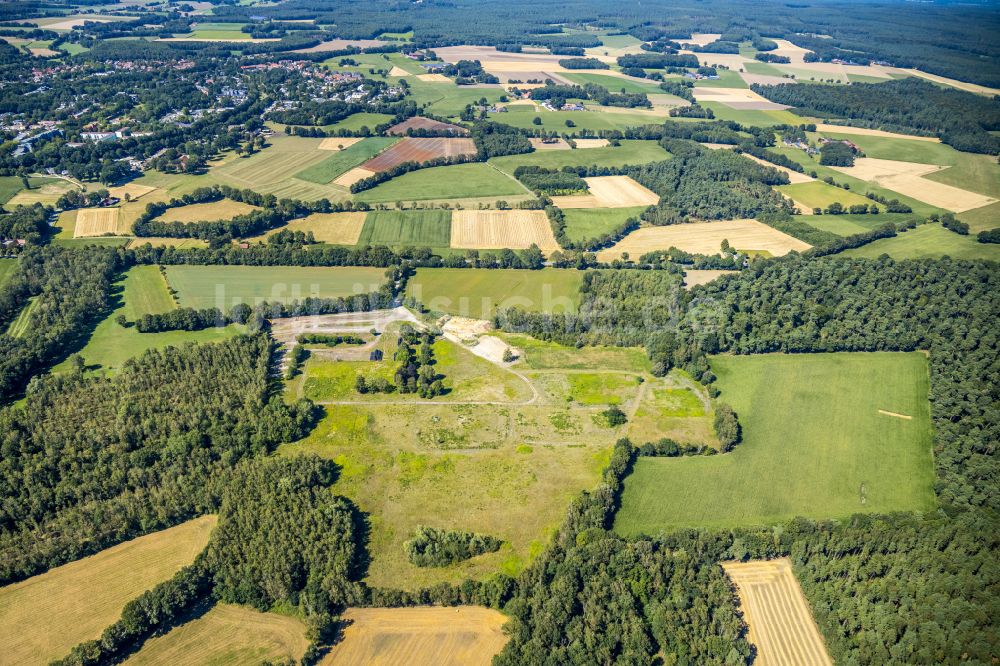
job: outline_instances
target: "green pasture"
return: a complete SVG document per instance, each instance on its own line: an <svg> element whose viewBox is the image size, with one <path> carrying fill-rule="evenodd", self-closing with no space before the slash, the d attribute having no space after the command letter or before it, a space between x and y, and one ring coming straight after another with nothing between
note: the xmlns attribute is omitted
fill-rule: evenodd
<svg viewBox="0 0 1000 666"><path fill-rule="evenodd" d="M670 154L655 141L637 140L623 140L619 146L612 146L567 150L539 150L529 153L492 158L488 163L511 175L518 166L537 166L556 169L566 166L584 166L617 167L643 164L670 159Z"/></svg>
<svg viewBox="0 0 1000 666"><path fill-rule="evenodd" d="M569 209L563 210L566 227L566 234L572 241L581 241L598 237L615 229L631 218L637 218L648 207L641 206L637 207L617 208Z"/></svg>
<svg viewBox="0 0 1000 666"><path fill-rule="evenodd" d="M863 246L845 251L841 256L872 258L887 254L895 259L912 259L948 256L957 259L1000 261L1000 245L979 243L974 234L963 236L946 229L939 224L929 223L899 234L895 237L878 240Z"/></svg>
<svg viewBox="0 0 1000 666"><path fill-rule="evenodd" d="M368 137L340 151L328 152L329 156L322 160L296 173L294 177L303 180L322 185L327 184L339 176L367 161L397 142L399 138L389 137Z"/></svg>
<svg viewBox="0 0 1000 666"><path fill-rule="evenodd" d="M516 306L531 312L575 312L579 304L583 273L572 269L509 270L435 268L420 268L408 282L406 295L415 298L433 311L479 319L491 319L498 309Z"/></svg>
<svg viewBox="0 0 1000 666"><path fill-rule="evenodd" d="M498 198L528 194L527 189L511 177L483 163L467 163L455 165L421 169L396 177L373 188L354 195L355 200L366 202L385 202L454 199L474 197L493 197Z"/></svg>
<svg viewBox="0 0 1000 666"><path fill-rule="evenodd" d="M398 246L402 245L436 247L444 248L450 246L451 224L451 211L443 210L415 210L401 211L389 210L387 211L370 211L366 217L365 223L358 240L358 245L381 245Z"/></svg>

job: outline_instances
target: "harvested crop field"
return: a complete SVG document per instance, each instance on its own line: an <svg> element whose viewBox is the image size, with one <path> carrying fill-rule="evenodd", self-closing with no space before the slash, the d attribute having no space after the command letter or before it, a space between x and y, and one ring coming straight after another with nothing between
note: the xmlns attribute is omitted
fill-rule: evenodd
<svg viewBox="0 0 1000 666"><path fill-rule="evenodd" d="M529 141L534 149L537 151L546 150L568 150L572 147L563 139L544 140L540 138L530 138Z"/></svg>
<svg viewBox="0 0 1000 666"><path fill-rule="evenodd" d="M363 140L363 137L327 137L322 140L318 147L319 150L335 151L341 151Z"/></svg>
<svg viewBox="0 0 1000 666"><path fill-rule="evenodd" d="M462 210L453 212L451 230L451 247L463 249L525 249L535 243L544 253L561 249L553 235L550 223L544 211L530 210Z"/></svg>
<svg viewBox="0 0 1000 666"><path fill-rule="evenodd" d="M227 199L223 199L215 202L194 204L168 209L156 219L162 222L192 222L207 221L230 220L236 217L260 209L255 206ZM79 230L79 218L77 227Z"/></svg>
<svg viewBox="0 0 1000 666"><path fill-rule="evenodd" d="M766 167L775 169L787 175L791 184L806 183L811 182L815 179L807 175L756 157L747 153L742 153L743 156Z"/></svg>
<svg viewBox="0 0 1000 666"><path fill-rule="evenodd" d="M348 188L355 183L375 175L375 172L369 170L361 167L358 167L351 169L335 179L332 184Z"/></svg>
<svg viewBox="0 0 1000 666"><path fill-rule="evenodd" d="M99 236L122 233L119 229L119 208L84 208L78 210L74 232L74 238Z"/></svg>
<svg viewBox="0 0 1000 666"><path fill-rule="evenodd" d="M431 665L436 666L490 664L494 655L500 652L508 640L501 627L508 619L496 610L479 607L460 607L373 608L350 609L341 616L349 623L344 632L343 638L320 663L329 666L410 664L414 666Z"/></svg>
<svg viewBox="0 0 1000 666"><path fill-rule="evenodd" d="M872 136L930 142L940 143L940 139L936 137L920 136L903 134L875 129L865 128L846 125L841 125L822 123L816 123L816 132L823 133L833 133Z"/></svg>
<svg viewBox="0 0 1000 666"><path fill-rule="evenodd" d="M304 218L293 220L284 226L270 230L261 236L256 237L252 240L264 240L268 237L282 230L308 232L312 232L316 242L340 245L352 245L356 244L363 228L367 214L366 212L341 212L339 213L314 213Z"/></svg>
<svg viewBox="0 0 1000 666"><path fill-rule="evenodd" d="M599 148L608 146L610 142L606 139L594 138L578 138L574 139L577 149Z"/></svg>
<svg viewBox="0 0 1000 666"><path fill-rule="evenodd" d="M136 237L129 240L125 247L131 249L141 247L148 244L154 247L194 248L197 247L207 247L208 243L206 240L193 238L153 237Z"/></svg>
<svg viewBox="0 0 1000 666"><path fill-rule="evenodd" d="M958 213L992 204L998 200L987 196L922 177L949 167L943 166L874 158L858 158L852 167L830 167L837 171L881 186L925 203Z"/></svg>
<svg viewBox="0 0 1000 666"><path fill-rule="evenodd" d="M171 528L134 539L20 582L0 588L0 664L45 663L64 656L80 641L98 638L103 630L118 618L124 605L139 594L174 575L180 568L191 563L204 548L216 521L215 516L204 516Z"/></svg>
<svg viewBox="0 0 1000 666"><path fill-rule="evenodd" d="M333 39L308 48L300 49L293 52L298 53L310 53L334 51L341 51L353 46L361 49L378 47L386 44L385 41L374 39Z"/></svg>
<svg viewBox="0 0 1000 666"><path fill-rule="evenodd" d="M741 609L749 628L749 641L758 649L754 663L763 666L806 664L814 666L832 666L832 662L798 582L793 575L791 563L787 557L776 560L722 563L722 567L738 589Z"/></svg>
<svg viewBox="0 0 1000 666"><path fill-rule="evenodd" d="M690 270L685 270L683 279L685 288L691 288L699 285L706 284L726 275L737 274L739 271L729 270L705 269L696 270L692 269Z"/></svg>
<svg viewBox="0 0 1000 666"><path fill-rule="evenodd" d="M108 187L109 196L124 200L127 196L131 200L136 200L156 190L158 188L134 183L128 183L122 186Z"/></svg>
<svg viewBox="0 0 1000 666"><path fill-rule="evenodd" d="M801 252L812 247L806 243L755 220L746 219L649 227L643 227L633 232L611 247L598 253L598 259L602 261L613 261L627 251L632 259L637 259L643 254L657 250L666 250L672 247L688 252L708 255L719 254L722 240L728 240L731 246L739 250L765 252L773 256L782 256L793 250Z"/></svg>
<svg viewBox="0 0 1000 666"><path fill-rule="evenodd" d="M476 147L474 141L469 138L422 138L406 137L376 157L364 163L360 167L376 173L388 170L405 162L416 162L421 163L437 158L476 154Z"/></svg>
<svg viewBox="0 0 1000 666"><path fill-rule="evenodd" d="M449 78L441 74L421 74L416 76L417 79L423 82L451 83L451 81Z"/></svg>
<svg viewBox="0 0 1000 666"><path fill-rule="evenodd" d="M176 664L220 664L249 666L264 663L284 663L284 660L301 658L308 646L305 626L300 619L274 613L262 613L250 608L227 604L217 604L206 613L174 628L166 634L148 639L139 651L125 662L131 666L170 666Z"/></svg>
<svg viewBox="0 0 1000 666"><path fill-rule="evenodd" d="M313 164L295 173L295 178L322 185L330 183L350 170L361 165L366 161L385 151L399 139L388 137L370 137L346 147L342 150L326 156L322 161Z"/></svg>
<svg viewBox="0 0 1000 666"><path fill-rule="evenodd" d="M408 130L423 130L439 132L448 132L457 136L469 136L469 129L450 123L443 122L419 116L414 116L391 127L387 130L387 134L405 136Z"/></svg>
<svg viewBox="0 0 1000 666"><path fill-rule="evenodd" d="M584 178L590 193L586 195L558 196L552 198L553 204L561 208L612 208L655 205L659 200L659 196L627 176L601 176Z"/></svg>

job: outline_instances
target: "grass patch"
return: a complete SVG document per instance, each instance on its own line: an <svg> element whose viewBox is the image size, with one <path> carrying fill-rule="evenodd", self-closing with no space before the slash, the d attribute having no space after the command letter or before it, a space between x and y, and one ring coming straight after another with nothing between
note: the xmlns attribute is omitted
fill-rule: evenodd
<svg viewBox="0 0 1000 666"><path fill-rule="evenodd" d="M658 142L639 140L622 140L620 146L569 150L544 150L523 154L492 158L488 163L511 175L518 166L539 166L547 168L560 168L566 166L582 166L619 167L627 165L638 165L670 159L670 154L661 147Z"/></svg>
<svg viewBox="0 0 1000 666"><path fill-rule="evenodd" d="M563 72L559 76L579 85L594 84L602 86L613 92L660 94L664 92L655 82L645 83L610 75L589 73L579 73Z"/></svg>
<svg viewBox="0 0 1000 666"><path fill-rule="evenodd" d="M846 207L855 204L871 204L870 200L855 192L837 187L821 181L812 181L812 182L778 186L775 189L794 200L812 208L825 208L837 201Z"/></svg>
<svg viewBox="0 0 1000 666"><path fill-rule="evenodd" d="M579 304L579 290L582 284L583 272L564 269L520 270L461 269L443 268L420 268L408 282L406 295L415 298L433 311L479 319L491 319L498 309L515 306L534 312L575 312Z"/></svg>
<svg viewBox="0 0 1000 666"><path fill-rule="evenodd" d="M958 219L969 224L971 233L977 233L980 231L989 230L1000 227L1000 202L979 208L966 211L957 215Z"/></svg>
<svg viewBox="0 0 1000 666"><path fill-rule="evenodd" d="M319 184L327 184L347 171L362 164L398 141L398 138L380 137L370 137L352 145L341 151L333 152L324 160L310 166L295 174L295 178Z"/></svg>
<svg viewBox="0 0 1000 666"><path fill-rule="evenodd" d="M385 202L467 198L472 197L503 197L529 194L527 190L514 179L482 163L467 163L457 165L420 169L390 180L374 188L354 195L356 200L367 202Z"/></svg>
<svg viewBox="0 0 1000 666"><path fill-rule="evenodd" d="M393 116L389 114L361 112L347 117L333 124L324 126L322 129L335 132L339 130L357 131L365 127L374 130L377 126L388 122L392 120Z"/></svg>
<svg viewBox="0 0 1000 666"><path fill-rule="evenodd" d="M813 518L841 518L857 512L931 511L934 504L927 360L922 353L844 353L713 357L711 364L724 400L732 404L740 417L744 441L730 454L712 457L640 459L625 484L621 508L615 520L615 530L625 535L650 534L677 527L724 527L775 523L798 515ZM879 414L880 409L913 417L905 419Z"/></svg>
<svg viewBox="0 0 1000 666"><path fill-rule="evenodd" d="M747 88L749 87L737 71L721 69L717 69L719 79L701 79L694 82L695 87L714 88L720 87L723 88Z"/></svg>
<svg viewBox="0 0 1000 666"><path fill-rule="evenodd" d="M581 130L623 130L627 128L648 125L661 125L666 118L649 114L631 112L607 112L591 110L585 111L550 111L543 109L536 111L533 107L522 105L508 106L508 112L490 114L490 120L522 129L542 129L559 132L567 132ZM536 116L541 119L542 125L535 125L533 121ZM576 126L572 129L566 125L567 120L572 121Z"/></svg>
<svg viewBox="0 0 1000 666"><path fill-rule="evenodd" d="M372 211L367 215L364 226L358 241L358 245L410 245L434 247L448 247L450 243L451 229L451 212L444 210L416 210L414 211Z"/></svg>
<svg viewBox="0 0 1000 666"><path fill-rule="evenodd" d="M1000 261L1000 245L979 243L973 235L963 236L943 228L940 224L928 223L891 238L881 239L863 246L845 251L842 256L869 258L874 259L885 253L895 259L913 259L929 257L941 257L947 255L955 259L984 260Z"/></svg>
<svg viewBox="0 0 1000 666"><path fill-rule="evenodd" d="M712 109L716 120L734 121L744 125L750 125L766 127L781 124L797 125L803 122L802 118L786 110L768 110L734 109L720 102L702 101L701 106ZM734 87L747 87L743 85Z"/></svg>
<svg viewBox="0 0 1000 666"><path fill-rule="evenodd" d="M0 643L3 647L4 662L13 664L44 663L66 656L72 647L85 640L96 639L106 627L117 620L125 603L175 574L180 567L190 564L204 548L216 521L214 516L203 516L172 528L140 537L23 581L0 588Z"/></svg>
<svg viewBox="0 0 1000 666"><path fill-rule="evenodd" d="M623 401L623 392L635 388L637 381L635 377L628 375L609 373L576 373L567 375L571 399L576 402L585 405L620 405Z"/></svg>
<svg viewBox="0 0 1000 666"><path fill-rule="evenodd" d="M566 225L566 234L571 240L581 241L597 237L615 230L630 218L637 218L648 207L640 206L639 207L588 209L563 209Z"/></svg>
<svg viewBox="0 0 1000 666"><path fill-rule="evenodd" d="M453 83L435 82L425 82L413 77L407 79L413 101L418 105L427 105L426 109L432 114L450 118L457 117L467 105L478 102L482 99L486 99L488 103L496 103L502 95L506 94L502 88L477 88L459 87Z"/></svg>
<svg viewBox="0 0 1000 666"><path fill-rule="evenodd" d="M168 283L178 292L179 303L183 307L206 308L215 306L227 312L236 303L254 304L265 301L286 303L311 296L327 298L346 296L373 291L385 282L384 269L372 267L300 267L214 266L178 266L167 266Z"/></svg>
<svg viewBox="0 0 1000 666"><path fill-rule="evenodd" d="M575 370L614 370L641 373L650 371L651 366L645 351L640 348L590 346L577 348L539 340L529 336L518 334L500 333L499 336L522 352L521 361L526 368L540 370L557 368Z"/></svg>
<svg viewBox="0 0 1000 666"><path fill-rule="evenodd" d="M4 287L12 274L17 265L17 259L0 259L0 290Z"/></svg>

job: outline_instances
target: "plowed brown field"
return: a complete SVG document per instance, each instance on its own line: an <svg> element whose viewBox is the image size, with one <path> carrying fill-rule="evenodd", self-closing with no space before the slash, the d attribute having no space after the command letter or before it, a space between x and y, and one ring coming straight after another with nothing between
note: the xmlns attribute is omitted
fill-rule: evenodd
<svg viewBox="0 0 1000 666"><path fill-rule="evenodd" d="M424 162L436 158L476 154L475 144L471 138L420 138L408 137L398 142L377 156L361 165L365 169L376 173L385 171L405 162Z"/></svg>

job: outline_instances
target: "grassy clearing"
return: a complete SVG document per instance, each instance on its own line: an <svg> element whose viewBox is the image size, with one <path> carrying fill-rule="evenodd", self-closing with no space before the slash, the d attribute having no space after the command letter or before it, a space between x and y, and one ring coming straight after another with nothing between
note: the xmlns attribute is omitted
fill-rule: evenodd
<svg viewBox="0 0 1000 666"><path fill-rule="evenodd" d="M21 310L17 318L10 323L6 333L8 335L15 338L19 338L25 335L28 330L29 317L38 304L37 296L29 298L28 302Z"/></svg>
<svg viewBox="0 0 1000 666"><path fill-rule="evenodd" d="M390 180L374 188L354 195L356 200L367 202L415 201L437 199L458 199L468 197L498 197L526 195L529 191L515 180L483 163L469 163L456 165L421 169Z"/></svg>
<svg viewBox="0 0 1000 666"><path fill-rule="evenodd" d="M357 131L364 127L367 127L372 130L379 125L386 123L392 120L393 116L388 114L361 112L352 115L338 122L323 127L322 129L329 131L346 130L353 131Z"/></svg>
<svg viewBox="0 0 1000 666"><path fill-rule="evenodd" d="M664 92L655 82L646 83L609 75L590 73L575 73L565 72L559 76L579 85L594 84L602 86L613 92L660 94Z"/></svg>
<svg viewBox="0 0 1000 666"><path fill-rule="evenodd" d="M578 241L594 238L614 230L630 218L637 218L648 207L642 206L637 207L589 209L567 209L563 211L566 224L566 234L571 240Z"/></svg>
<svg viewBox="0 0 1000 666"><path fill-rule="evenodd" d="M216 521L214 516L204 516L169 529L144 536L107 549L97 554L54 569L21 582L0 588L0 642L3 664L45 663L64 656L81 641L97 638L106 626L117 620L125 603L157 584L168 579L180 568L191 563L204 548Z"/></svg>
<svg viewBox="0 0 1000 666"><path fill-rule="evenodd" d="M716 88L749 88L738 72L730 70L718 69L717 71L719 79L701 79L694 82L695 87Z"/></svg>
<svg viewBox="0 0 1000 666"><path fill-rule="evenodd" d="M633 140L622 140L620 146L569 150L536 151L531 153L493 158L488 163L511 175L518 166L539 166L547 168L560 168L566 166L586 166L617 167L642 164L670 159L670 154L655 141Z"/></svg>
<svg viewBox="0 0 1000 666"><path fill-rule="evenodd" d="M217 604L206 613L175 628L165 635L155 637L145 642L141 649L125 662L131 666L167 666L181 663L195 665L244 665L248 666L301 658L308 646L305 624L298 619L274 613L261 613L253 609L229 604Z"/></svg>
<svg viewBox="0 0 1000 666"><path fill-rule="evenodd" d="M0 259L0 290L4 287L17 265L17 259Z"/></svg>
<svg viewBox="0 0 1000 666"><path fill-rule="evenodd" d="M525 368L537 370L552 369L567 369L572 370L599 369L609 371L621 371L637 373L648 373L651 367L645 351L641 348L589 346L578 349L551 342L541 341L526 335L499 333L501 338L522 352L522 362Z"/></svg>
<svg viewBox="0 0 1000 666"><path fill-rule="evenodd" d="M4 176L0 178L0 204L4 204L11 200L16 195L24 189L20 177L14 176ZM29 183L32 188L39 190L48 185L56 185L60 182L66 182L59 179L43 177L29 177Z"/></svg>
<svg viewBox="0 0 1000 666"><path fill-rule="evenodd" d="M856 512L928 511L934 508L927 360L922 353L846 353L713 357L712 364L723 399L733 405L740 417L744 440L734 452L721 456L674 459L640 458L632 475L627 478L615 529L623 534L655 533L673 527L718 527L775 523L792 517L841 518ZM879 414L880 409L913 417L908 420Z"/></svg>
<svg viewBox="0 0 1000 666"><path fill-rule="evenodd" d="M427 110L432 114L449 118L456 117L462 112L467 105L485 99L490 103L498 102L500 96L506 94L502 88L474 88L460 87L450 82L425 82L412 77L406 80L409 84L413 101L419 105L427 104Z"/></svg>
<svg viewBox="0 0 1000 666"><path fill-rule="evenodd" d="M886 253L895 259L912 259L928 257L941 257L947 255L955 259L979 259L1000 261L1000 245L977 242L974 235L963 236L945 229L939 224L929 223L900 234L893 238L881 239L863 246L845 251L842 256L869 258L876 258Z"/></svg>
<svg viewBox="0 0 1000 666"><path fill-rule="evenodd" d="M157 266L139 266L131 269L123 280L115 286L121 290L118 307L95 326L86 344L79 353L90 371L113 372L119 370L128 359L136 357L149 349L160 349L170 346L180 346L187 343L206 343L222 341L238 334L244 330L243 326L232 325L222 328L210 328L199 331L169 331L158 333L139 333L134 326L122 327L115 321L119 315L124 315L129 322L145 314L151 314L169 311L175 306ZM54 367L55 372L68 371L71 367L67 360Z"/></svg>
<svg viewBox="0 0 1000 666"><path fill-rule="evenodd" d="M824 215L820 216L808 215L803 215L796 218L798 220L816 228L834 233L841 236L848 236L872 230L888 222L900 224L919 216L911 214L897 214L881 213L877 215Z"/></svg>
<svg viewBox="0 0 1000 666"><path fill-rule="evenodd" d="M574 111L550 111L542 109L537 111L529 106L515 105L508 107L508 112L490 114L490 119L496 122L524 129L542 129L559 132L575 131L580 129L591 130L607 130L616 129L621 130L631 127L663 123L664 118L647 114L632 112ZM534 125L533 120L536 116L541 119L542 125ZM571 121L576 125L572 128L566 125L566 121Z"/></svg>
<svg viewBox="0 0 1000 666"><path fill-rule="evenodd" d="M834 202L838 202L845 206L857 204L871 204L871 201L855 192L837 187L821 181L813 181L811 182L779 186L774 188L791 199L811 208L825 208Z"/></svg>
<svg viewBox="0 0 1000 666"><path fill-rule="evenodd" d="M372 211L368 214L358 241L358 245L388 245L392 246L409 245L435 247L449 247L451 232L451 211L441 210L414 210L412 211Z"/></svg>
<svg viewBox="0 0 1000 666"><path fill-rule="evenodd" d="M987 206L963 212L957 216L960 220L969 224L971 233L977 233L980 231L989 230L1000 227L1000 202Z"/></svg>
<svg viewBox="0 0 1000 666"><path fill-rule="evenodd" d="M479 319L491 319L498 309L516 306L535 312L575 312L579 304L579 290L582 283L583 272L568 269L518 270L514 269L501 271L482 269L421 268L408 282L406 294L416 299L433 311Z"/></svg>
<svg viewBox="0 0 1000 666"><path fill-rule="evenodd" d="M786 110L768 110L734 109L722 103L706 101L702 102L702 106L712 109L716 120L734 121L744 125L762 126L767 127L780 124L789 124L794 125L803 123L802 118Z"/></svg>
<svg viewBox="0 0 1000 666"><path fill-rule="evenodd" d="M287 267L225 266L177 266L166 267L168 282L177 292L180 306L200 308L217 307L225 311L238 303L252 304L265 301L286 303L311 296L329 298L373 291L385 282L384 269L368 267Z"/></svg>
<svg viewBox="0 0 1000 666"><path fill-rule="evenodd" d="M529 454L517 452L517 444L506 442L516 408L485 406L417 406L395 405L391 408L328 405L325 417L304 441L280 447L281 454L313 453L333 459L343 467L333 491L351 498L370 516L372 560L367 581L373 585L411 589L444 581L455 583L470 577L479 579L499 569L514 575L542 551L551 533L559 524L570 501L584 488L594 487L607 453L607 445L535 446ZM506 542L500 551L442 568L418 568L409 563L402 547L418 525L469 530L495 535Z"/></svg>
<svg viewBox="0 0 1000 666"><path fill-rule="evenodd" d="M295 174L296 178L319 184L328 184L336 178L349 170L362 164L398 141L398 138L378 137L369 137L341 151L332 153L324 160L310 166Z"/></svg>
<svg viewBox="0 0 1000 666"><path fill-rule="evenodd" d="M59 178L29 177L30 190L21 188L20 178L15 178L17 188L14 192L4 203L8 204L7 208L11 209L20 205L31 205L38 203L52 207L62 195L72 190L80 188L67 180ZM4 190L11 192L11 186L7 185ZM0 195L5 193L0 189Z"/></svg>
<svg viewBox="0 0 1000 666"><path fill-rule="evenodd" d="M319 146L323 139L290 136L277 134L268 139L269 146L249 157L233 157L212 168L207 177L201 177L198 185L207 185L213 182L219 182L240 188L249 188L259 192L274 194L279 197L312 200L325 197L338 199L344 195L342 190L299 179L294 176L313 165L331 158L331 151L319 150Z"/></svg>

